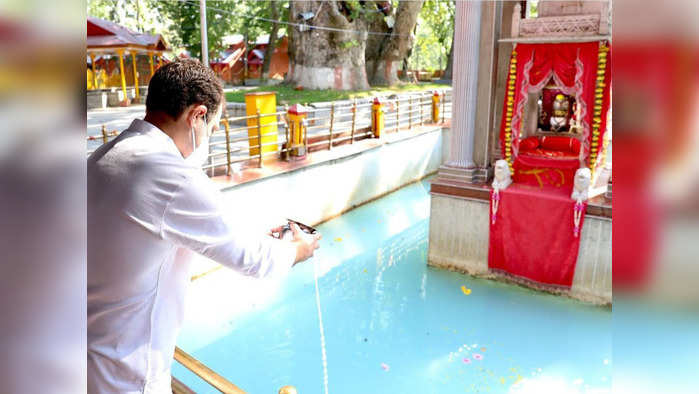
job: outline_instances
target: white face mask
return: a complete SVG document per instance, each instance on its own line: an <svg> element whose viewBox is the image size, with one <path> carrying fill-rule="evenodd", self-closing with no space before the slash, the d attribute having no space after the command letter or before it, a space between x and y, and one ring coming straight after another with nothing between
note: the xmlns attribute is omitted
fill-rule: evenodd
<svg viewBox="0 0 699 394"><path fill-rule="evenodd" d="M201 138L201 142L197 147L196 142L195 134L193 126L191 129L192 145L194 148L193 152L184 160L189 163L190 163L194 166L199 167L203 166L207 159L209 154L209 140L208 133L206 130L207 124L206 119L206 115L204 115L204 126L205 130Z"/></svg>

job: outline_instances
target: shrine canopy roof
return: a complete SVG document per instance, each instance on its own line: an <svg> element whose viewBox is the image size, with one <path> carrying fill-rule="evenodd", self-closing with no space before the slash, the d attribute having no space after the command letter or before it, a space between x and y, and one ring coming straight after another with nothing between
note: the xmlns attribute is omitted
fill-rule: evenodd
<svg viewBox="0 0 699 394"><path fill-rule="evenodd" d="M87 35L86 39L87 49L90 52L103 52L107 50L126 49L134 49L148 51L163 52L169 49L162 35L156 34L139 33L117 24L113 22L93 17L87 17Z"/></svg>

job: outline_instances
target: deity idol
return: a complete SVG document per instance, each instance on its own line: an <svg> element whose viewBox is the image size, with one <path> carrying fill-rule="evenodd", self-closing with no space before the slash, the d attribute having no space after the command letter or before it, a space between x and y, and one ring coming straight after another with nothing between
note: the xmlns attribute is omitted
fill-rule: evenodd
<svg viewBox="0 0 699 394"><path fill-rule="evenodd" d="M551 131L557 132L563 129L567 125L569 112L569 102L566 96L562 94L557 94L553 102L552 107L553 105L552 115L550 118Z"/></svg>

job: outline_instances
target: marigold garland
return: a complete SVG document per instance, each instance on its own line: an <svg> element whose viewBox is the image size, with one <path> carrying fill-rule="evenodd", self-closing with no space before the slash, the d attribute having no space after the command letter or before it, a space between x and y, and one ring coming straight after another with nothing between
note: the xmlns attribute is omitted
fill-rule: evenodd
<svg viewBox="0 0 699 394"><path fill-rule="evenodd" d="M599 143L603 99L604 93L607 56L609 49L605 44L601 44L598 55L598 62L597 79L595 93L595 98L593 110L593 116L592 133L591 146L589 160L589 167L593 174L597 162L597 158L599 150Z"/></svg>
<svg viewBox="0 0 699 394"><path fill-rule="evenodd" d="M505 130L505 136L504 140L505 144L504 149L505 160L507 161L511 173L514 174L512 159L512 119L514 102L517 67L517 54L516 50L513 50L510 62L510 67L507 86L506 99L507 104L505 118L506 125Z"/></svg>

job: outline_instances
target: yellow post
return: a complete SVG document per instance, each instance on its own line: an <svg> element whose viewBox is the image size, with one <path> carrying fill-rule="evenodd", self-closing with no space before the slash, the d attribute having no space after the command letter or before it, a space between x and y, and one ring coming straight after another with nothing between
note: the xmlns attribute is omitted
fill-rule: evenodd
<svg viewBox="0 0 699 394"><path fill-rule="evenodd" d="M351 137L350 144L353 144L356 127L356 120L357 106L356 99L353 99L352 116Z"/></svg>
<svg viewBox="0 0 699 394"><path fill-rule="evenodd" d="M375 138L380 138L384 128L384 118L383 105L379 98L375 97L372 107L372 129Z"/></svg>
<svg viewBox="0 0 699 394"><path fill-rule="evenodd" d="M223 117L222 121L224 125L226 144L227 170L226 174L229 175L231 174L231 157L230 134L230 127L227 114L226 106L224 104L223 109ZM151 58L152 60L152 55Z"/></svg>
<svg viewBox="0 0 699 394"><path fill-rule="evenodd" d="M288 105L285 104L284 107L283 123L285 131L285 141L283 151L281 152L281 156L283 160L288 161L290 153L291 142L290 127L290 121L288 117Z"/></svg>
<svg viewBox="0 0 699 394"><path fill-rule="evenodd" d="M90 68L87 68L86 83L86 87L88 91L94 89L94 81L93 83L94 78L94 74Z"/></svg>
<svg viewBox="0 0 699 394"><path fill-rule="evenodd" d="M135 97L137 100L140 96L139 91L139 85L137 69L137 63L136 54L138 54L134 51L131 52L133 67L134 80L135 92Z"/></svg>
<svg viewBox="0 0 699 394"><path fill-rule="evenodd" d="M153 54L152 52L151 52L148 53L150 72L150 77L152 78L154 74Z"/></svg>
<svg viewBox="0 0 699 394"><path fill-rule="evenodd" d="M446 99L446 92L443 92L442 95L442 123L445 123L445 117L446 109L445 111Z"/></svg>
<svg viewBox="0 0 699 394"><path fill-rule="evenodd" d="M98 89L99 87L98 81L97 78L97 70L95 62L95 58L94 54L90 53L89 55L91 60L92 66L93 85L93 89Z"/></svg>
<svg viewBox="0 0 699 394"><path fill-rule="evenodd" d="M395 101L396 109L396 118L395 131L397 132L399 129L399 124L400 120L399 113L400 110L399 105L400 98L396 98L396 103Z"/></svg>
<svg viewBox="0 0 699 394"><path fill-rule="evenodd" d="M101 128L102 138L103 138L103 142L105 145L108 141L108 134L106 129L106 125L103 124Z"/></svg>
<svg viewBox="0 0 699 394"><path fill-rule="evenodd" d="M439 121L439 106L440 96L438 92L434 90L434 93L432 97L432 122L434 123L438 123Z"/></svg>
<svg viewBox="0 0 699 394"><path fill-rule="evenodd" d="M329 129L329 143L328 150L332 150L333 140L333 135L334 115L334 102L335 101L331 102L330 122Z"/></svg>
<svg viewBox="0 0 699 394"><path fill-rule="evenodd" d="M424 123L423 112L423 104L422 99L423 95L421 93L418 97L419 116L420 123L421 127Z"/></svg>
<svg viewBox="0 0 699 394"><path fill-rule="evenodd" d="M162 67L162 52L158 58L158 68Z"/></svg>
<svg viewBox="0 0 699 394"><path fill-rule="evenodd" d="M262 153L275 152L277 149L277 136L278 132L276 110L276 92L255 92L245 94L246 111L248 131L250 155L252 157L260 154L259 147L265 145L262 149ZM258 110L261 115L260 119L261 140L257 140L258 136L257 134L258 118L257 116Z"/></svg>
<svg viewBox="0 0 699 394"><path fill-rule="evenodd" d="M128 99L126 88L125 74L123 58L124 52L122 49L117 50L117 51L119 58L119 63L121 80L122 90L124 98L123 102L121 103L124 105L128 105L129 100Z"/></svg>
<svg viewBox="0 0 699 394"><path fill-rule="evenodd" d="M258 168L262 168L263 162L263 149L262 142L261 119L260 114L259 107L256 112L256 119L257 135L258 147L259 145L258 153L259 155Z"/></svg>
<svg viewBox="0 0 699 394"><path fill-rule="evenodd" d="M305 156L306 152L304 144L305 140L305 129L303 120L307 117L307 111L305 107L299 104L296 104L288 108L288 116L291 127L290 145L289 156L300 157Z"/></svg>

